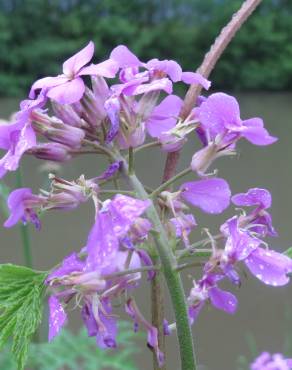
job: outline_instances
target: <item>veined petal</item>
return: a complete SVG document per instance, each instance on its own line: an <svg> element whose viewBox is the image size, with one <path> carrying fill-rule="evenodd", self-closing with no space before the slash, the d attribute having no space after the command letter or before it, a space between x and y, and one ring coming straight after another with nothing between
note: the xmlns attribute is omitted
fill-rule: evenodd
<svg viewBox="0 0 292 370"><path fill-rule="evenodd" d="M201 75L201 74L193 72L184 72L183 71L181 80L185 83L188 84L198 84L202 86L207 90L210 88L211 84L212 83Z"/></svg>
<svg viewBox="0 0 292 370"><path fill-rule="evenodd" d="M265 128L262 119L258 118L252 118L247 120L243 121L243 127L242 125L241 135L253 144L261 146L263 146L272 144L278 140L278 138L271 136Z"/></svg>
<svg viewBox="0 0 292 370"><path fill-rule="evenodd" d="M97 217L96 221L89 234L86 246L88 255L86 261L86 271L92 271L102 267L104 263L109 263L115 257L117 253L119 248L119 244L118 239L116 235L113 231L113 227L114 227L111 215L107 212L100 212Z"/></svg>
<svg viewBox="0 0 292 370"><path fill-rule="evenodd" d="M234 195L231 199L232 203L236 205L237 206L259 206L264 209L270 208L271 206L272 200L270 192L268 190L260 188L251 188L245 193L241 193Z"/></svg>
<svg viewBox="0 0 292 370"><path fill-rule="evenodd" d="M196 109L197 116L199 120L202 124L204 128L210 130L214 135L220 133L226 129L226 127L239 126L239 128L241 124L240 117L240 113L239 106L237 100L233 97L229 95L222 93L216 93L211 95Z"/></svg>
<svg viewBox="0 0 292 370"><path fill-rule="evenodd" d="M141 64L140 60L124 45L120 45L115 48L112 51L110 55L110 59L112 59L118 63L121 68L131 67L140 66Z"/></svg>
<svg viewBox="0 0 292 370"><path fill-rule="evenodd" d="M170 95L163 99L160 104L156 106L148 120L146 122L146 127L149 133L153 137L159 137L164 132L166 132L175 126L177 121L178 116L183 103L181 99L175 95Z"/></svg>
<svg viewBox="0 0 292 370"><path fill-rule="evenodd" d="M244 261L246 265L252 274L267 285L278 286L286 285L289 281L288 273L292 272L292 261L289 257L272 250L260 248L258 248L250 254Z"/></svg>
<svg viewBox="0 0 292 370"><path fill-rule="evenodd" d="M72 104L78 102L82 97L85 91L85 86L83 81L81 78L77 77L71 81L66 82L61 85L53 87L48 91L47 96L53 100L54 100L61 104Z"/></svg>
<svg viewBox="0 0 292 370"><path fill-rule="evenodd" d="M35 93L36 90L40 90L45 88L49 88L61 85L69 81L68 77L67 77L63 75L58 75L60 76L52 77L48 77L42 78L36 81L32 86L30 91L29 96L30 99L34 99L36 94Z"/></svg>
<svg viewBox="0 0 292 370"><path fill-rule="evenodd" d="M8 228L13 226L23 217L25 209L24 208L23 200L28 197L32 196L32 190L29 188L20 188L11 192L8 197L7 201L7 205L9 209L10 213L10 214L9 218L5 221L4 226Z"/></svg>
<svg viewBox="0 0 292 370"><path fill-rule="evenodd" d="M49 299L49 335L48 339L50 343L54 338L54 337L58 335L60 331L65 324L67 320L67 315L64 309L59 301L55 296L51 296Z"/></svg>
<svg viewBox="0 0 292 370"><path fill-rule="evenodd" d="M104 77L109 78L114 78L119 68L118 63L111 59L109 59L105 61L98 64L91 64L90 66L82 68L82 69L78 74L79 76L86 75L95 75Z"/></svg>
<svg viewBox="0 0 292 370"><path fill-rule="evenodd" d="M182 72L181 66L175 61L173 60L162 60L162 61L155 58L147 62L147 63L143 66L149 70L157 71L160 72L164 72L173 82L177 82L181 80Z"/></svg>
<svg viewBox="0 0 292 370"><path fill-rule="evenodd" d="M237 308L237 298L231 293L218 288L219 287L214 287L210 289L209 290L209 297L213 306L230 314L234 314Z"/></svg>
<svg viewBox="0 0 292 370"><path fill-rule="evenodd" d="M184 183L181 187L182 192L181 193L181 197L194 206L201 208L204 212L213 214L217 214L222 212L228 207L230 202L231 192L228 184L225 180L218 178L209 179Z"/></svg>
<svg viewBox="0 0 292 370"><path fill-rule="evenodd" d="M94 44L91 40L87 46L71 57L63 63L63 73L68 76L73 76L77 74L83 66L87 64L92 58L94 53Z"/></svg>

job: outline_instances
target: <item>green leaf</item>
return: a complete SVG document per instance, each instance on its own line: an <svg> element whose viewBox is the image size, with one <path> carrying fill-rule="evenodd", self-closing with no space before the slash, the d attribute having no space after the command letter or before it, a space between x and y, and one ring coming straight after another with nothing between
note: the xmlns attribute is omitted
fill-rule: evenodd
<svg viewBox="0 0 292 370"><path fill-rule="evenodd" d="M47 273L35 271L26 267L9 264L0 265L0 350L9 339L12 338L12 346L11 350L16 360L18 370L23 370L27 357L28 349L31 338L40 323L42 315L42 299L44 291L44 280Z"/></svg>
<svg viewBox="0 0 292 370"><path fill-rule="evenodd" d="M133 332L132 325L126 322L120 322L119 326L118 345L118 349L101 349L96 346L95 338L88 337L86 330L83 328L77 333L73 333L67 329L63 329L59 336L54 339L51 343L32 343L28 363L29 368L34 368L50 370L60 370L65 368L71 370L100 370L108 369L117 370L137 370L137 368L133 363L133 353L139 352L139 346L137 346L137 340L141 336Z"/></svg>
<svg viewBox="0 0 292 370"><path fill-rule="evenodd" d="M291 258L292 258L292 247L290 247L283 253L286 255Z"/></svg>

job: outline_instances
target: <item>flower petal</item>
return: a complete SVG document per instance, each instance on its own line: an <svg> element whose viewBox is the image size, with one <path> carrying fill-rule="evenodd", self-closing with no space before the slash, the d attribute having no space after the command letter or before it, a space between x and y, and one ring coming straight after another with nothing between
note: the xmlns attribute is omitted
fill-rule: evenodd
<svg viewBox="0 0 292 370"><path fill-rule="evenodd" d="M237 308L237 298L231 293L218 288L219 287L214 287L210 289L209 290L209 297L213 306L230 314L234 314Z"/></svg>
<svg viewBox="0 0 292 370"><path fill-rule="evenodd" d="M67 320L67 315L58 299L54 296L50 296L49 301L49 334L48 339L50 343L54 338L54 337L58 335L60 331L65 324Z"/></svg>
<svg viewBox="0 0 292 370"><path fill-rule="evenodd" d="M229 205L230 201L231 193L228 183L224 180L220 178L214 178L210 179L184 183L181 187L182 192L181 197L194 206L198 207L207 213L216 214L223 212Z"/></svg>
<svg viewBox="0 0 292 370"><path fill-rule="evenodd" d="M52 88L48 91L47 96L53 100L54 100L61 104L72 104L78 102L82 97L85 91L85 86L83 80L80 78L76 78L71 81L66 82L61 85Z"/></svg>
<svg viewBox="0 0 292 370"><path fill-rule="evenodd" d="M76 75L84 65L85 65L92 59L94 52L94 42L90 41L87 46L71 57L63 63L63 73L68 76Z"/></svg>
<svg viewBox="0 0 292 370"><path fill-rule="evenodd" d="M267 285L278 286L286 285L289 281L288 273L292 272L292 261L289 257L272 250L260 248L258 248L250 254L244 261L246 265L252 274Z"/></svg>
<svg viewBox="0 0 292 370"><path fill-rule="evenodd" d="M148 120L146 122L146 127L151 137L159 137L164 132L166 132L171 129L176 125L178 115L182 106L182 100L175 95L170 95L163 99L160 104L156 106Z"/></svg>
<svg viewBox="0 0 292 370"><path fill-rule="evenodd" d="M271 136L268 132L263 126L264 126L262 119L258 118L252 118L247 120L243 121L243 126L241 131L241 135L247 139L247 140L253 144L261 146L269 145L275 143L278 139L278 138Z"/></svg>
<svg viewBox="0 0 292 370"><path fill-rule="evenodd" d="M184 72L183 71L181 80L185 83L188 84L198 84L202 86L207 90L210 88L211 84L212 83L201 75L201 74L193 72Z"/></svg>
<svg viewBox="0 0 292 370"><path fill-rule="evenodd" d="M105 61L98 64L91 64L90 66L82 68L82 69L78 74L79 76L84 75L95 75L104 77L109 78L114 78L119 68L118 63L113 60L109 59Z"/></svg>
<svg viewBox="0 0 292 370"><path fill-rule="evenodd" d="M110 55L110 59L112 59L118 63L121 68L138 66L142 64L141 63L139 59L124 45L120 45L113 49Z"/></svg>
<svg viewBox="0 0 292 370"><path fill-rule="evenodd" d="M263 209L266 209L271 207L272 200L270 192L268 190L260 188L251 188L245 193L241 193L234 195L231 199L232 203L236 205L237 206L259 206Z"/></svg>

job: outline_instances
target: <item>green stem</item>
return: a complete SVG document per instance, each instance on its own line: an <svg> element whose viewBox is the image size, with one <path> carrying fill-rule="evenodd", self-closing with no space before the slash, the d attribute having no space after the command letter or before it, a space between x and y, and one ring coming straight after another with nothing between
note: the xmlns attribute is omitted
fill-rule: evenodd
<svg viewBox="0 0 292 370"><path fill-rule="evenodd" d="M23 252L25 264L27 267L32 268L33 266L31 249L31 245L29 232L28 225L25 225L21 224L20 227L20 231L22 243ZM21 170L19 169L16 173L16 183L18 188L19 188L23 187Z"/></svg>
<svg viewBox="0 0 292 370"><path fill-rule="evenodd" d="M100 190L99 193L100 195L104 195L119 194L123 194L127 195L134 196L134 192L132 191L123 190L115 189L106 189L104 190Z"/></svg>
<svg viewBox="0 0 292 370"><path fill-rule="evenodd" d="M165 231L153 202L151 202L146 212L147 215L152 222L155 230L155 240L163 271L164 276L166 281L171 299L176 321L180 353L181 365L181 370L196 370L196 363L193 345L193 340L188 318L187 305L182 282L179 272L176 269L177 265L175 256ZM148 195L143 186L135 174L129 174L127 164L118 152L115 155L117 160L123 160L124 164L124 172L135 191L143 199L148 199Z"/></svg>
<svg viewBox="0 0 292 370"><path fill-rule="evenodd" d="M161 145L159 141L153 141L149 143L147 143L138 147L134 149L135 154L136 153L142 150L152 148L158 146L160 146Z"/></svg>
<svg viewBox="0 0 292 370"><path fill-rule="evenodd" d="M129 147L128 154L129 152L129 160L128 158L129 167L128 172L129 170L129 174L133 174L134 172L134 152L132 147Z"/></svg>
<svg viewBox="0 0 292 370"><path fill-rule="evenodd" d="M192 172L192 169L189 167L187 168L171 178L167 181L163 183L156 189L150 195L151 198L153 198L157 196L164 190L168 188L175 182L181 178Z"/></svg>

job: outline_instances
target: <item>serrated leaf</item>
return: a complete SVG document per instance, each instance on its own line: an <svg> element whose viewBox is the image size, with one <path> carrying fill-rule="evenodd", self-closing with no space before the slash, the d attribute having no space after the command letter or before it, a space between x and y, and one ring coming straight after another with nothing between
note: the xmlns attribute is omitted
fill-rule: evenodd
<svg viewBox="0 0 292 370"><path fill-rule="evenodd" d="M40 323L42 314L42 300L44 289L44 280L47 274L43 272L38 272L25 267L10 264L0 265L0 350L10 337L12 340L12 352L16 361L18 370L23 370L27 356L28 349L31 338Z"/></svg>
<svg viewBox="0 0 292 370"><path fill-rule="evenodd" d="M129 370L137 370L137 367L133 364L132 357L133 352L138 352L137 341L137 334L132 331L132 326L127 323L123 322L119 326L119 332L118 339L119 347L116 349L101 349L97 347L94 338L88 337L85 328L81 329L79 333L73 335L68 329L63 329L60 335L54 339L52 343L32 343L28 364L30 368L36 368L50 370L60 370L65 368L72 370L102 370L106 369ZM123 343L122 337L127 337L127 343ZM138 338L140 337L138 333Z"/></svg>

